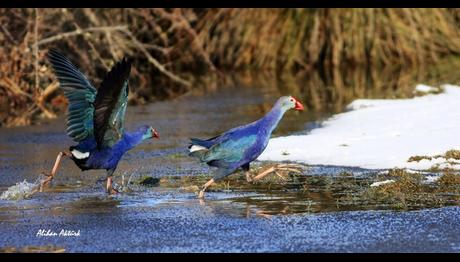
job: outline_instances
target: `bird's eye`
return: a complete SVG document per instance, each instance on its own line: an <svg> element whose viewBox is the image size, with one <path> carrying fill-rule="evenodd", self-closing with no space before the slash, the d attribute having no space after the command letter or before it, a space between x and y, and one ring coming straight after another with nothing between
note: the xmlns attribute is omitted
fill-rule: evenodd
<svg viewBox="0 0 460 262"><path fill-rule="evenodd" d="M294 102L294 99L292 98L289 100L292 102Z"/></svg>

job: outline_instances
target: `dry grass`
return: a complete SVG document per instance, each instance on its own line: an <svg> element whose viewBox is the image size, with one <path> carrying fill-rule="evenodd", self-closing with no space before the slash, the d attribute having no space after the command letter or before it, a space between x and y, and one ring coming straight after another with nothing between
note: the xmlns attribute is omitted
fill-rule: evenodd
<svg viewBox="0 0 460 262"><path fill-rule="evenodd" d="M309 69L317 65L323 65L327 68L331 67L360 65L365 64L369 66L390 65L418 65L430 62L436 62L441 56L460 52L459 12L455 9L364 9L247 9L243 10L225 9L206 14L209 21L214 23L207 23L210 31L202 31L203 42L207 43L206 49L218 64L231 67L284 68L301 67Z"/></svg>
<svg viewBox="0 0 460 262"><path fill-rule="evenodd" d="M439 159L443 160L443 162L434 164L434 165L430 167L429 171L434 172L448 172L453 170L452 167L453 167L460 164L457 160L460 160L460 150L453 149L446 151L444 154L440 154L431 156L412 156L406 161L409 162L419 162L423 160L427 160L430 161L434 159Z"/></svg>
<svg viewBox="0 0 460 262"><path fill-rule="evenodd" d="M82 69L96 85L115 61L126 55L133 57L136 66L133 68L131 102L140 103L172 97L188 92L193 88L220 79L222 70L249 69L268 70L276 72L303 72L310 79L312 70L320 68L326 71L331 85L338 86L329 96L341 101L347 87L344 77L337 76L340 68L347 67L381 68L388 65L406 68L437 63L443 57L460 54L459 9L68 9L0 9L0 49L0 122L8 126L31 124L35 119L52 118L66 107L45 57L48 48L56 46ZM329 92L329 87L318 87L304 84L309 90L297 90L303 94ZM311 97L313 105L321 104L320 97ZM397 90L401 87L395 83Z"/></svg>
<svg viewBox="0 0 460 262"><path fill-rule="evenodd" d="M411 210L460 204L460 174L453 172L443 172L441 176L436 182L426 184L423 174L408 172L402 169L393 169L385 176L372 174L360 178L351 173L342 173L336 176L311 175L306 168L303 174L292 172L283 173L283 176L271 175L256 183L248 183L243 174L234 174L218 182L209 188L208 192L251 192L274 197L267 201L272 204L293 203L303 203L305 207L312 200L316 210L347 210L380 209ZM197 176L175 177L164 177L160 179L160 186L170 188L177 188L183 192L195 193L200 190L202 185L210 179L209 175L204 174ZM389 178L395 182L370 187L375 180L387 180ZM298 207L297 212L306 212L304 207ZM248 197L237 201L255 201Z"/></svg>
<svg viewBox="0 0 460 262"><path fill-rule="evenodd" d="M454 193L459 194L460 192L460 175L450 172L445 172L436 182L439 187L437 191L441 193Z"/></svg>
<svg viewBox="0 0 460 262"><path fill-rule="evenodd" d="M363 191L360 197L369 201L389 205L394 208L403 209L409 209L419 207L429 206L433 207L438 206L443 206L451 204L458 204L460 189L460 175L450 172L444 172L438 180L432 184L423 183L423 178L421 174L415 173L409 173L401 169L394 169L390 171L388 176L394 180L395 182L375 187L370 187Z"/></svg>

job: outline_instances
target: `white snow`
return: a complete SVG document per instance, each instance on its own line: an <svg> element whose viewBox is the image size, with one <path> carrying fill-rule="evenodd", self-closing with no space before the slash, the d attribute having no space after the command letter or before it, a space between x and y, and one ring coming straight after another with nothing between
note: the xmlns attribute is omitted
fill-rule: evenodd
<svg viewBox="0 0 460 262"><path fill-rule="evenodd" d="M383 181L375 182L370 185L370 187L376 187L387 184L393 183L396 181L392 180L385 180Z"/></svg>
<svg viewBox="0 0 460 262"><path fill-rule="evenodd" d="M439 89L435 87L433 87L426 85L422 84L418 84L415 88L414 92L427 93L431 92L435 92L439 91Z"/></svg>
<svg viewBox="0 0 460 262"><path fill-rule="evenodd" d="M424 183L426 183L427 184L436 182L441 176L439 175L428 175L430 176L426 176L425 179Z"/></svg>
<svg viewBox="0 0 460 262"><path fill-rule="evenodd" d="M335 115L323 123L322 127L314 129L306 135L280 137L271 139L265 151L258 159L263 160L300 162L313 165L319 164L324 165L351 166L373 169L402 168L409 168L414 170L427 169L436 164L446 163L444 158L438 158L416 162L407 162L410 156L425 155L431 156L444 153L451 149L460 149L460 86L442 85L444 93L427 95L408 99L382 100L359 99L352 102L347 108L347 112Z"/></svg>

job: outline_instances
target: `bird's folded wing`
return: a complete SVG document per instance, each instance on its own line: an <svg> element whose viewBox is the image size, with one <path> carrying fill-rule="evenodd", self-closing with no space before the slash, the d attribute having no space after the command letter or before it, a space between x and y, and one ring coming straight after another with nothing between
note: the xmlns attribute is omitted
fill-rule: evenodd
<svg viewBox="0 0 460 262"><path fill-rule="evenodd" d="M131 63L126 59L123 60L114 65L113 67L104 79L99 89L94 104L95 108L93 120L94 122L94 134L99 149L112 146L121 139L124 131L124 118L126 110L128 97L128 80L131 68Z"/></svg>
<svg viewBox="0 0 460 262"><path fill-rule="evenodd" d="M231 163L236 163L242 161L246 155L246 151L252 147L257 141L257 135L253 134L254 135L250 135L228 139L212 146L206 153L203 159L203 161L207 162L211 161L216 160L230 164Z"/></svg>
<svg viewBox="0 0 460 262"><path fill-rule="evenodd" d="M96 95L96 90L82 73L64 56L54 49L50 49L48 53L48 58L59 81L60 85L64 92L65 97L68 99L69 103L67 119L67 134L77 142L81 141L90 136L93 136L93 115L94 109L93 105Z"/></svg>
<svg viewBox="0 0 460 262"><path fill-rule="evenodd" d="M224 141L234 139L238 139L238 136L244 134L246 130L249 130L254 128L254 123L251 123L246 125L234 128L231 129L219 135L206 139L190 138L190 144L189 148L190 148L194 145L203 146L201 147L209 148Z"/></svg>
<svg viewBox="0 0 460 262"><path fill-rule="evenodd" d="M189 148L190 148L194 145L200 146L202 147L209 148L215 144L218 143L218 138L219 138L223 135L219 135L208 139L206 139L190 138L190 143Z"/></svg>

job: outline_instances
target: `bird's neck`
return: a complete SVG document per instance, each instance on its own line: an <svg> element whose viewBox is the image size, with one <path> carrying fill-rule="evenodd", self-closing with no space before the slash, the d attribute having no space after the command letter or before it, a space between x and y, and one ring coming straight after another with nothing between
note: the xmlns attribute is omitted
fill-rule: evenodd
<svg viewBox="0 0 460 262"><path fill-rule="evenodd" d="M262 124L266 129L268 132L268 134L271 134L276 127L286 111L278 104L274 104L276 105L261 119Z"/></svg>
<svg viewBox="0 0 460 262"><path fill-rule="evenodd" d="M138 131L134 131L136 132L126 132L124 133L122 141L123 141L121 146L122 146L125 151L127 151L135 147L140 144L144 140L143 137L143 133Z"/></svg>

